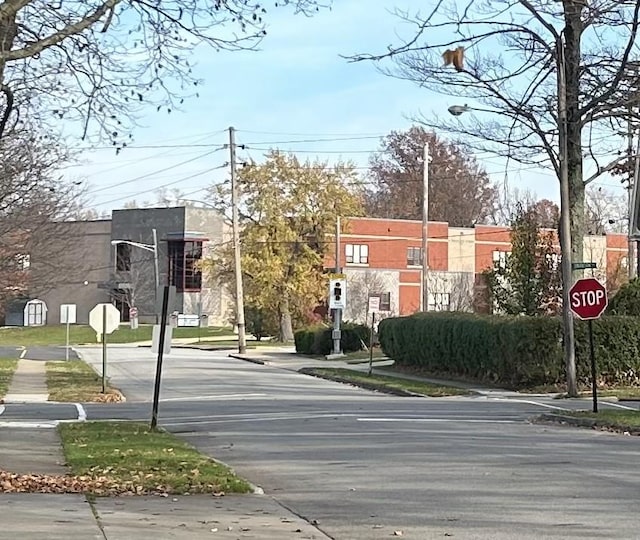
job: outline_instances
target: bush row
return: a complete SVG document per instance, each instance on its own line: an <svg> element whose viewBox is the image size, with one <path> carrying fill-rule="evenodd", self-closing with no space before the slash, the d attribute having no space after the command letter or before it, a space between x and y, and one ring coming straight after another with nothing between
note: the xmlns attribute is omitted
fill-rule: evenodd
<svg viewBox="0 0 640 540"><path fill-rule="evenodd" d="M459 313L433 313L386 319L379 323L379 340L384 353L401 365L421 368L429 372L462 377L498 384L517 389L542 385L556 385L565 383L565 373L562 343L562 322L559 318L490 316ZM640 318L632 317L607 316L593 322L599 382L609 385L638 383L640 371ZM576 367L579 382L586 385L590 379L590 362L587 323L576 320Z"/></svg>
<svg viewBox="0 0 640 540"><path fill-rule="evenodd" d="M333 345L331 328L321 326L303 329L295 332L294 336L296 352L303 354L328 355L332 352ZM358 351L363 349L363 343L368 345L370 337L370 330L367 326L348 323L342 326L341 331L341 347L343 352L351 352Z"/></svg>

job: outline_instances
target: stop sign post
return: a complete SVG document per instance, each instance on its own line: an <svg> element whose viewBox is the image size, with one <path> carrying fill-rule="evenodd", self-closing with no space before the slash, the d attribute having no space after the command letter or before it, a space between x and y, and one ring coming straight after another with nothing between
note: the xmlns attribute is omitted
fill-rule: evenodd
<svg viewBox="0 0 640 540"><path fill-rule="evenodd" d="M608 305L608 300L605 286L598 280L594 277L579 279L571 288L569 294L571 311L580 319L588 321L588 327L591 362L593 412L598 413L597 397L596 374L596 365L593 334L592 321L600 317Z"/></svg>
<svg viewBox="0 0 640 540"><path fill-rule="evenodd" d="M106 393L107 352L107 344L106 335L110 334L119 327L120 319L120 312L113 304L107 303L99 303L89 312L89 322L91 327L101 336L102 346L102 393Z"/></svg>

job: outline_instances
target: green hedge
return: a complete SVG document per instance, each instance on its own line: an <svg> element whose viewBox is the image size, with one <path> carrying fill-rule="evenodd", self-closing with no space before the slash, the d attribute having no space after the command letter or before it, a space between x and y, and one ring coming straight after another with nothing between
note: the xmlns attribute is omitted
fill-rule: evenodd
<svg viewBox="0 0 640 540"><path fill-rule="evenodd" d="M379 339L384 353L401 365L421 368L428 372L468 378L516 388L564 384L565 376L562 342L562 323L560 319L548 317L524 317L486 316L458 313L438 313L434 314L419 314L408 317L384 319L379 326ZM609 316L593 322L599 380L604 384L638 383L640 371L640 318ZM590 367L587 323L576 321L576 367L579 381L586 385L590 379Z"/></svg>
<svg viewBox="0 0 640 540"><path fill-rule="evenodd" d="M332 328L322 327L312 327L294 332L294 337L296 352L302 354L327 355L331 353L333 348L332 335ZM351 352L358 351L363 349L362 342L368 345L370 336L370 330L367 326L349 323L341 326L341 347L343 352Z"/></svg>

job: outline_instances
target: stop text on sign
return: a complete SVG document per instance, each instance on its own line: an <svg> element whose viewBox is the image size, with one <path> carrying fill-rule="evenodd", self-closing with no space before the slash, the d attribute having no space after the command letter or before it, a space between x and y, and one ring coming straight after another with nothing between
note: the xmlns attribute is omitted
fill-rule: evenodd
<svg viewBox="0 0 640 540"><path fill-rule="evenodd" d="M602 304L604 301L606 293L602 290L590 290L586 291L578 291L572 292L571 297L571 303L573 307L588 306L594 306Z"/></svg>

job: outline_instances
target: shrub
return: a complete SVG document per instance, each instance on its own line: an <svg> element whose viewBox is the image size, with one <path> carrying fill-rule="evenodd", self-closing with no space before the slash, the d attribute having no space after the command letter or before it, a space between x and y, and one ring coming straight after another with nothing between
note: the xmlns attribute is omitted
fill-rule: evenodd
<svg viewBox="0 0 640 540"><path fill-rule="evenodd" d="M264 337L277 336L279 332L279 322L276 314L270 311L255 307L250 306L245 308L245 312L246 328L247 332L255 336L258 342Z"/></svg>
<svg viewBox="0 0 640 540"><path fill-rule="evenodd" d="M635 278L622 286L614 296L610 300L607 310L607 314L617 315L640 316L640 278Z"/></svg>
<svg viewBox="0 0 640 540"><path fill-rule="evenodd" d="M562 321L556 317L490 316L456 313L438 313L386 319L379 324L379 338L384 353L401 365L417 367L429 372L486 381L514 388L534 387L540 385L558 385L566 382L562 344ZM640 319L632 317L611 317L593 321L599 381L607 384L636 383L640 372ZM590 379L590 362L587 323L578 321L576 325L576 363L578 378L585 385Z"/></svg>
<svg viewBox="0 0 640 540"><path fill-rule="evenodd" d="M294 339L296 351L301 354L327 355L331 353L333 348L332 333L332 328L328 328L324 327L312 327L299 330L294 333ZM368 345L370 334L370 330L367 326L351 323L345 323L341 328L341 347L343 352L355 352L363 349L363 343Z"/></svg>

